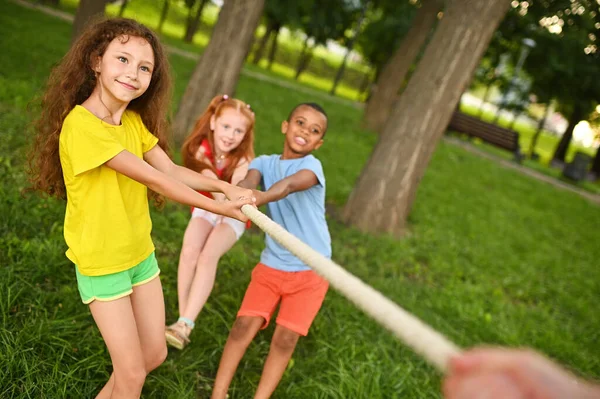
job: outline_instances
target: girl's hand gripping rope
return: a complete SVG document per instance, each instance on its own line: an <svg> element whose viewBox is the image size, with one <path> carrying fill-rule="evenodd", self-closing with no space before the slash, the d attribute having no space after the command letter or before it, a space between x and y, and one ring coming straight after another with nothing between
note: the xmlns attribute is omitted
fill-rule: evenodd
<svg viewBox="0 0 600 399"><path fill-rule="evenodd" d="M255 198L251 189L242 188L234 185L226 184L222 191L225 196L231 201L236 201L240 199L247 199L251 201L246 203L252 205L256 202L256 198ZM240 205L238 208L242 206Z"/></svg>

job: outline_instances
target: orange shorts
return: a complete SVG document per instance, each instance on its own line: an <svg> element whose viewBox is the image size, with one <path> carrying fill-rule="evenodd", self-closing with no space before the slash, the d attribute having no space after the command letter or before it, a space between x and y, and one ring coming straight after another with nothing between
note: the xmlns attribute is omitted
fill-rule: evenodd
<svg viewBox="0 0 600 399"><path fill-rule="evenodd" d="M251 281L246 292L240 309L237 316L257 316L266 319L261 329L267 328L270 319L274 312L277 304L281 301L276 323L305 337L322 304L329 286L326 280L311 270L295 272L287 272L275 269L260 263L253 269Z"/></svg>

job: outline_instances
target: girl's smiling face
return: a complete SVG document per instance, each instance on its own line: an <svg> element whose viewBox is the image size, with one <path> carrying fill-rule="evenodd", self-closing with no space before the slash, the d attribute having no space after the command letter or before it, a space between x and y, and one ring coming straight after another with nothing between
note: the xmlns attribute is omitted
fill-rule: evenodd
<svg viewBox="0 0 600 399"><path fill-rule="evenodd" d="M149 87L154 66L154 53L152 47L144 38L133 36L121 36L112 40L103 55L99 59L94 69L98 74L98 80L103 94L107 95L107 99L112 102L127 103L141 96Z"/></svg>
<svg viewBox="0 0 600 399"><path fill-rule="evenodd" d="M239 146L244 139L248 128L249 122L245 116L240 112L232 108L224 108L218 117L212 116L210 122L210 126L214 133L213 139L216 152L216 155L225 155Z"/></svg>

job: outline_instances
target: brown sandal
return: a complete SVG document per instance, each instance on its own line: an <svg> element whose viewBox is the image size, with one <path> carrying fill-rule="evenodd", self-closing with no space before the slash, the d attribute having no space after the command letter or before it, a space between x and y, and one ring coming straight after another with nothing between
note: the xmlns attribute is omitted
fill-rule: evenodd
<svg viewBox="0 0 600 399"><path fill-rule="evenodd" d="M192 341L188 338L191 332L191 328L182 322L177 322L172 325L167 327L165 331L165 335L167 343L177 349L182 350Z"/></svg>

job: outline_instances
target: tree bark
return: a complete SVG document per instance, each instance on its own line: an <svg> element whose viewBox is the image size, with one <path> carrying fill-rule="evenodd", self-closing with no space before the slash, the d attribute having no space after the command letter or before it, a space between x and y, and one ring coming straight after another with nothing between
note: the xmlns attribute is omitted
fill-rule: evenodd
<svg viewBox="0 0 600 399"><path fill-rule="evenodd" d="M201 0L201 1L196 12L196 14L193 20L190 19L186 28L186 32L184 36L184 41L190 43L191 43L196 32L200 24L200 20L205 6L208 0Z"/></svg>
<svg viewBox="0 0 600 399"><path fill-rule="evenodd" d="M388 118L410 67L414 62L435 23L438 12L443 8L443 0L424 0L422 6L418 11L410 28L402 43L390 60L386 63L377 79L375 88L366 105L363 120L364 128L380 132Z"/></svg>
<svg viewBox="0 0 600 399"><path fill-rule="evenodd" d="M273 31L273 25L269 23L266 27L266 30L263 36L262 36L258 46L254 53L252 63L256 66L262 58L265 49L268 41Z"/></svg>
<svg viewBox="0 0 600 399"><path fill-rule="evenodd" d="M190 80L183 96L173 124L176 143L181 144L195 122L197 118L205 109L213 97L218 94L234 95L242 66L255 30L258 24L264 5L264 0L255 0L251 1L225 1L221 10L210 41L199 61Z"/></svg>
<svg viewBox="0 0 600 399"><path fill-rule="evenodd" d="M577 124L584 118L583 111L580 105L575 104L573 111L569 119L569 122L566 130L562 136L560 141L556 148L553 156L551 161L551 165L560 167L565 164L565 159L570 143L572 139L574 129Z"/></svg>
<svg viewBox="0 0 600 399"><path fill-rule="evenodd" d="M74 18L71 42L72 44L76 40L84 29L91 21L104 15L105 10L106 0L81 0L78 7Z"/></svg>
<svg viewBox="0 0 600 399"><path fill-rule="evenodd" d="M159 31L157 32L162 32L163 27L168 15L169 5L170 0L164 0L163 6L157 30Z"/></svg>
<svg viewBox="0 0 600 399"><path fill-rule="evenodd" d="M345 207L343 216L346 221L364 231L371 232L390 233L397 236L404 234L406 227L406 220L412 205L417 188L438 141L443 134L460 97L470 81L474 70L488 45L493 33L510 6L510 0L449 0L445 14L425 51L422 59L384 127L378 142Z"/></svg>
<svg viewBox="0 0 600 399"><path fill-rule="evenodd" d="M277 25L275 29L272 34L271 44L268 57L268 62L267 69L270 70L272 69L272 65L274 61L277 49L278 41L278 36L280 32L281 28L281 25Z"/></svg>

